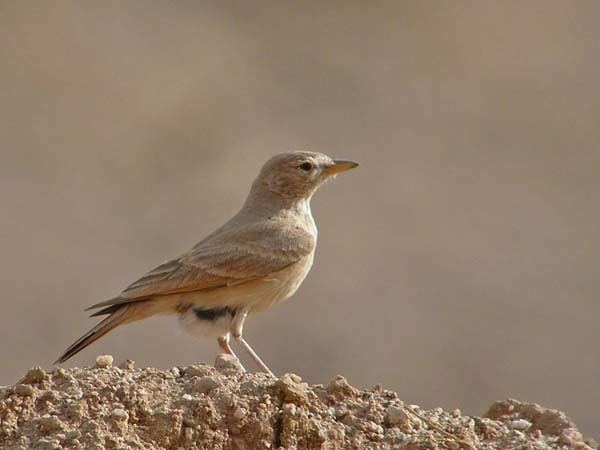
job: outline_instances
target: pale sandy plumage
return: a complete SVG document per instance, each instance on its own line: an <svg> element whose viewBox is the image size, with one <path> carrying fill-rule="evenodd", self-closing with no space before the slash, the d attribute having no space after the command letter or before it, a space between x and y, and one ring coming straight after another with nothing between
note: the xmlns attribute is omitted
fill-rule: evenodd
<svg viewBox="0 0 600 450"><path fill-rule="evenodd" d="M241 210L225 224L178 258L165 262L130 285L117 297L94 305L88 309L101 308L91 316L109 315L105 319L68 348L56 362L63 362L117 326L160 314L177 314L184 329L194 334L216 336L223 351L234 354L228 342L231 334L264 371L271 372L242 337L244 321L248 314L261 311L289 297L297 290L312 266L317 238L317 230L310 209L310 199L319 186L338 173L356 167L356 163L334 160L324 154L312 152L288 152L273 157L263 166Z"/></svg>

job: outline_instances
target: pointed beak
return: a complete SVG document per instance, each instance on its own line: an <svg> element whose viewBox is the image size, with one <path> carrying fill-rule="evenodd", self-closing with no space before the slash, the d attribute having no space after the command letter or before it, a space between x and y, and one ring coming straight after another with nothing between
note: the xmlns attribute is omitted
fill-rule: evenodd
<svg viewBox="0 0 600 450"><path fill-rule="evenodd" d="M333 164L326 167L323 171L328 174L331 175L347 171L354 168L358 167L359 164L351 161L338 160L334 160Z"/></svg>

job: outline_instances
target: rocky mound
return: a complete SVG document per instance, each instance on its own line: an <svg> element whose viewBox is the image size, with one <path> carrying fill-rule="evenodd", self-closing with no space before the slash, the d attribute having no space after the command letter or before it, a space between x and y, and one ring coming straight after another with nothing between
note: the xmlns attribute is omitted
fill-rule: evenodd
<svg viewBox="0 0 600 450"><path fill-rule="evenodd" d="M358 390L339 375L327 385L308 386L297 375L287 374L277 380L260 373L241 373L236 360L221 354L213 367L206 365L179 367L166 371L151 368L135 369L131 361L113 368L111 357L98 357L95 368L57 369L49 373L39 368L31 369L18 384L0 389L0 448L5 449L224 449L439 449L597 449L595 442L584 441L574 424L561 412L513 400L494 403L484 417L465 416L458 410L447 412L441 409L423 410L417 406L404 404L395 393L376 387L369 390Z"/></svg>

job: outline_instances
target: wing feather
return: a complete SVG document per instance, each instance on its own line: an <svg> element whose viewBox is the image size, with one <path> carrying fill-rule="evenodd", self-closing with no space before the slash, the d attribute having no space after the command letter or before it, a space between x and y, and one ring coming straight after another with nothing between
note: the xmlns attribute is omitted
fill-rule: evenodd
<svg viewBox="0 0 600 450"><path fill-rule="evenodd" d="M261 278L295 264L313 251L316 243L313 235L300 227L283 227L276 222L263 222L255 225L235 228L212 235L178 258L166 262L152 270L126 288L118 297L92 306L91 308L101 307L147 299L152 297L234 285Z"/></svg>

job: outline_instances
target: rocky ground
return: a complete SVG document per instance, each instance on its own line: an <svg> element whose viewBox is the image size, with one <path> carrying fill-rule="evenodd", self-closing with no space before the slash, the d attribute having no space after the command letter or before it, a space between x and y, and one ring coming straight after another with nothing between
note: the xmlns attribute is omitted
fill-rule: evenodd
<svg viewBox="0 0 600 450"><path fill-rule="evenodd" d="M37 367L29 371L18 384L0 389L0 448L5 449L232 449L450 449L592 449L598 447L593 441L585 441L573 423L561 412L513 400L494 403L483 417L465 416L458 410L448 412L441 409L424 410L415 405L405 405L395 393L377 386L369 390L358 390L340 376L325 385L309 386L295 375L289 373L276 380L261 373L240 373L236 360L221 354L214 367L206 365L180 366L167 371L150 368L136 369L131 361L114 368L110 356L99 357L92 368L57 369L49 373Z"/></svg>

